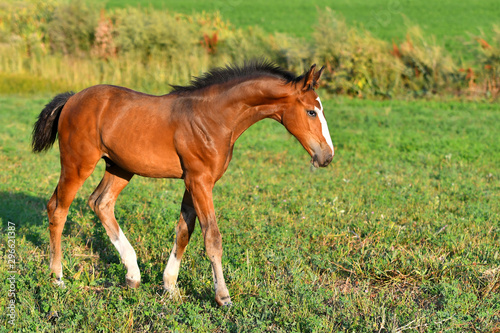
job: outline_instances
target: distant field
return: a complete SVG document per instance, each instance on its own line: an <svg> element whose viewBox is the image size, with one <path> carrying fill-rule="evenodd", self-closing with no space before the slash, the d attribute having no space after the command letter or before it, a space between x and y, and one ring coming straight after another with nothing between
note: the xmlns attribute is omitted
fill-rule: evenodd
<svg viewBox="0 0 500 333"><path fill-rule="evenodd" d="M135 5L146 7L150 5L156 8L166 9L187 14L204 11L220 11L223 17L231 21L237 27L257 25L269 32L283 32L299 36L308 37L313 30L317 15L317 8L321 9L327 6L344 16L351 25L366 28L376 36L388 41L404 39L406 32L406 24L417 24L422 27L425 33L434 35L448 50L464 53L470 47L471 39L469 33L476 35L482 31L486 33L491 30L492 24L500 24L500 6L497 0L466 0L462 1L444 0L436 1L414 0L376 0L372 1L356 0L342 0L334 1L320 0L304 1L300 0L282 1L257 0L249 1L238 0L214 1L186 0L182 1L166 0L151 0L147 1L127 0L107 0L107 8ZM459 54L454 55L459 58Z"/></svg>
<svg viewBox="0 0 500 333"><path fill-rule="evenodd" d="M211 273L199 227L195 231L182 263L179 281L182 299L170 299L161 289L162 273L172 246L183 186L181 181L134 178L117 201L117 218L136 251L143 278L143 285L135 291L124 287L124 269L102 226L85 202L99 181L103 171L102 164L80 191L71 209L63 236L65 289L54 288L49 281L48 228L45 205L56 185L59 174L58 150L37 156L30 152L29 142L33 121L50 98L0 97L0 175L0 218L2 229L0 247L3 253L7 247L7 222L15 223L17 267L17 308L16 331L37 332L65 331L118 332L178 331L183 332L337 332L433 332L496 331L500 322L500 200L499 195L500 153L498 149L500 116L496 104L411 102L376 102L342 99L323 101L337 153L331 167L311 172L308 164L309 158L299 143L276 122L264 121L250 128L237 142L233 161L214 191L215 206L224 244L223 267L235 305L229 309L218 309L214 301ZM8 285L7 260L0 262L0 308L5 309ZM0 326L9 329L5 310L0 313Z"/></svg>

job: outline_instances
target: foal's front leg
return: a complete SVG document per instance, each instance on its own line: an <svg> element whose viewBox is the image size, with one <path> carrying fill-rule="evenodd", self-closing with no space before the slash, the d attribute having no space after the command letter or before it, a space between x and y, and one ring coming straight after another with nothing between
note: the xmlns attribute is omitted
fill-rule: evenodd
<svg viewBox="0 0 500 333"><path fill-rule="evenodd" d="M186 178L186 185L187 189L192 196L194 207L198 216L204 239L207 256L211 262L215 293L215 299L218 304L222 306L228 306L232 304L229 292L226 286L223 274L221 261L222 255L222 240L216 220L212 197L212 191L214 184L209 177L198 177L194 179Z"/></svg>

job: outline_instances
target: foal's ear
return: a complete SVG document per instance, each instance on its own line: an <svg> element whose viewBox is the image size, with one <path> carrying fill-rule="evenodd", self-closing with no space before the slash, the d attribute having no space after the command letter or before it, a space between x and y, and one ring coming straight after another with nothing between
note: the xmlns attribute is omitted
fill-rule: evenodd
<svg viewBox="0 0 500 333"><path fill-rule="evenodd" d="M315 75L314 71L315 71L316 64L313 64L309 70L304 76L304 84L302 88L303 91L305 91L309 90L313 88L315 79Z"/></svg>
<svg viewBox="0 0 500 333"><path fill-rule="evenodd" d="M319 87L319 81L322 73L325 67L326 66L322 66L320 70L314 74L313 84L313 88L316 89Z"/></svg>

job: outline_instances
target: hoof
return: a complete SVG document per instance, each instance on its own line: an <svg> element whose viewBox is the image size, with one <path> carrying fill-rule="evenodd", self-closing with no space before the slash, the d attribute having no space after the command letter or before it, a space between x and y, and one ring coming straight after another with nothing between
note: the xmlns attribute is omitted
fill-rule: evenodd
<svg viewBox="0 0 500 333"><path fill-rule="evenodd" d="M140 280L133 280L127 277L126 278L126 283L128 287L133 288L138 288L140 284Z"/></svg>
<svg viewBox="0 0 500 333"><path fill-rule="evenodd" d="M223 308L229 308L233 306L233 305L232 301L228 301L223 304L222 305Z"/></svg>
<svg viewBox="0 0 500 333"><path fill-rule="evenodd" d="M53 285L60 288L64 289L65 288L65 284L64 282L61 278L57 278L53 281Z"/></svg>
<svg viewBox="0 0 500 333"><path fill-rule="evenodd" d="M219 306L226 308L228 308L232 306L233 304L231 300L230 296L226 296L221 298L216 298L216 302L217 302Z"/></svg>
<svg viewBox="0 0 500 333"><path fill-rule="evenodd" d="M164 283L163 285L163 289L164 289L170 293L171 293L177 290L178 288L174 285L176 284L168 284Z"/></svg>
<svg viewBox="0 0 500 333"><path fill-rule="evenodd" d="M181 293L179 288L174 285L164 285L165 294L169 299L174 300L181 300L182 298Z"/></svg>

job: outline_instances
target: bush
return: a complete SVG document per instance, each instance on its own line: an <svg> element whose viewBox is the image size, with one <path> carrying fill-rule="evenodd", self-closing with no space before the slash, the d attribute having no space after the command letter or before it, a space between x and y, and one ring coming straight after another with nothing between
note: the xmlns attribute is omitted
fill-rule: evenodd
<svg viewBox="0 0 500 333"><path fill-rule="evenodd" d="M236 29L229 32L226 37L220 41L220 52L214 56L221 58L216 61L219 65L230 62L235 62L242 63L243 60L259 58L265 58L273 60L276 60L275 54L269 37L260 27L251 27L247 29Z"/></svg>
<svg viewBox="0 0 500 333"><path fill-rule="evenodd" d="M394 43L391 49L388 43L374 38L367 31L362 32L348 27L343 19L337 17L332 10L328 9L319 14L319 23L313 35L315 42L315 62L326 64L328 79L325 86L332 92L353 95L361 97L366 96L371 97L376 96L389 97L411 93L415 96L423 96L440 93L452 93L459 91L464 82L464 75L460 73L454 62L432 38L425 38L418 27L412 27L408 31L406 40L399 45Z"/></svg>
<svg viewBox="0 0 500 333"><path fill-rule="evenodd" d="M393 45L393 54L402 63L403 67L401 77L405 88L417 94L423 95L431 93L434 94L448 90L458 90L461 82L463 82L463 75L460 74L456 65L449 55L446 55L442 47L437 45L434 38L424 38L421 29L417 26L409 28L406 39L399 47Z"/></svg>
<svg viewBox="0 0 500 333"><path fill-rule="evenodd" d="M311 41L283 34L267 34L257 27L241 29L234 28L217 13L207 13L184 15L150 9L126 8L108 12L96 5L90 5L83 0L66 2L30 0L0 4L0 74L4 77L18 77L23 79L13 81L20 90L29 90L23 80L31 75L41 82L68 82L68 89L77 90L93 84L104 83L123 85L136 89L165 93L169 84L183 84L211 68L254 58L266 58L300 74L313 63L327 66L321 83L330 94L345 94L362 98L423 97L438 95L465 95L475 97L498 98L500 89L500 28L494 26L494 37L488 42L483 36L475 37L475 62L465 68L459 68L450 56L432 37L424 36L418 27L409 28L405 41L391 45L372 36L369 32L349 27L344 20L328 8L318 13L318 22Z"/></svg>
<svg viewBox="0 0 500 333"><path fill-rule="evenodd" d="M493 26L492 31L493 31L493 35L489 43L484 36L479 36L475 37L478 47L476 49L476 58L480 66L480 68L477 79L473 72L469 71L468 75L470 80L469 88L475 94L480 93L484 91L490 98L498 98L500 95L500 26Z"/></svg>
<svg viewBox="0 0 500 333"><path fill-rule="evenodd" d="M314 52L314 50L307 41L301 38L295 38L282 33L278 33L271 37L273 46L274 60L285 68L300 73L305 69L310 67Z"/></svg>
<svg viewBox="0 0 500 333"><path fill-rule="evenodd" d="M4 43L19 48L29 56L34 53L46 53L47 49L44 43L46 37L47 31L45 22L51 21L56 5L55 0L27 0L16 2L5 2L0 5L0 43Z"/></svg>
<svg viewBox="0 0 500 333"><path fill-rule="evenodd" d="M328 8L323 12L319 13L319 22L313 34L314 42L314 61L326 66L325 84L328 90L337 94L347 94L361 97L366 96L391 96L394 88L398 86L400 68L388 51L388 44L371 36L368 32L360 33L356 30L348 27L343 19L337 17L333 11Z"/></svg>
<svg viewBox="0 0 500 333"><path fill-rule="evenodd" d="M137 8L128 8L116 11L112 16L115 22L115 30L116 34L115 43L119 53L138 53L145 59L158 52L164 53L170 60L174 58L188 59L190 55L194 53L197 57L200 50L196 27L180 17L176 17L166 12L155 11L151 10L141 10Z"/></svg>
<svg viewBox="0 0 500 333"><path fill-rule="evenodd" d="M66 54L81 54L84 52L89 52L95 40L95 31L99 18L99 9L93 5L89 5L86 1L80 0L75 0L65 4L61 4L56 7L50 21L47 26L48 39L52 50Z"/></svg>

